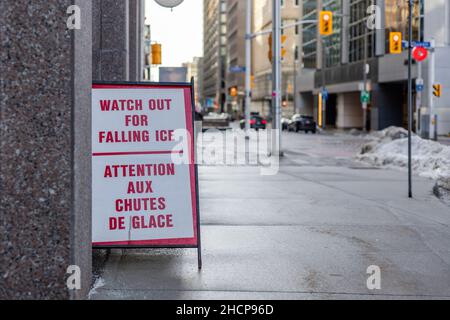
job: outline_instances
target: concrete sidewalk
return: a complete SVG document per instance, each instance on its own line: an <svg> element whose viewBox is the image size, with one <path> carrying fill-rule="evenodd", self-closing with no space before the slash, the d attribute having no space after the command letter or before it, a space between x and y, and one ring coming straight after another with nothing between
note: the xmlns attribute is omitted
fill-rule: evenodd
<svg viewBox="0 0 450 320"><path fill-rule="evenodd" d="M258 167L202 167L200 171L200 186L204 269L197 271L196 250L118 250L111 253L101 276L105 285L92 291L91 299L313 299L450 298L450 208L432 196L433 181L414 177L414 200L406 197L406 176L405 172L377 169L353 162L351 155L362 141L354 137L316 136L290 133L284 136L285 155L279 174L272 176L260 176ZM381 267L381 290L367 290L367 269L371 264Z"/></svg>

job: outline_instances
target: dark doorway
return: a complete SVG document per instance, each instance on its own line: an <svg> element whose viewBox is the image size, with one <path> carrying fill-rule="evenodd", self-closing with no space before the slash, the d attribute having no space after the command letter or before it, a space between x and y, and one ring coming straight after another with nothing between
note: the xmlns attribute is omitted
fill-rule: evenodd
<svg viewBox="0 0 450 320"><path fill-rule="evenodd" d="M335 94L331 94L330 96L329 94L329 99L327 100L326 113L326 126L328 127L332 127L332 128L336 127L337 115L337 95Z"/></svg>

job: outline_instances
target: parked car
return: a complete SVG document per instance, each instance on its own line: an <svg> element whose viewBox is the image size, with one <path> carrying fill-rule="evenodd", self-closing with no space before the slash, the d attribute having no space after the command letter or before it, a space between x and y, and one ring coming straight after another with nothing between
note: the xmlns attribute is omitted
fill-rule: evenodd
<svg viewBox="0 0 450 320"><path fill-rule="evenodd" d="M252 114L250 117L250 127L251 129L255 129L257 130L262 129L262 130L266 129L267 121L262 117L258 115ZM240 121L240 125L241 129L245 129L245 119L244 119Z"/></svg>
<svg viewBox="0 0 450 320"><path fill-rule="evenodd" d="M312 116L310 116L295 114L292 118L289 124L288 125L288 131L296 131L294 132L304 131L306 134L310 131L315 134L317 125Z"/></svg>
<svg viewBox="0 0 450 320"><path fill-rule="evenodd" d="M284 116L281 120L281 124L283 132L284 130L288 130L289 122L290 124L291 120L287 118L284 118Z"/></svg>
<svg viewBox="0 0 450 320"><path fill-rule="evenodd" d="M211 112L206 115L204 115L202 120L203 122L203 131L207 130L208 129L212 129L225 130L229 128L230 118L229 114L225 113L221 113L221 114Z"/></svg>

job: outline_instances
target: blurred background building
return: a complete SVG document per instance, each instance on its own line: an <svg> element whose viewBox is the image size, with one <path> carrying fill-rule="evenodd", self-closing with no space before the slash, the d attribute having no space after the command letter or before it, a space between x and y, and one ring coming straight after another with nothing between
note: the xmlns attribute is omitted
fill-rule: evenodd
<svg viewBox="0 0 450 320"><path fill-rule="evenodd" d="M203 97L204 101L203 106L209 109L222 112L225 110L226 98L226 71L227 49L226 36L227 32L226 17L226 0L204 0L204 49L203 72Z"/></svg>
<svg viewBox="0 0 450 320"><path fill-rule="evenodd" d="M227 0L227 75L226 79L227 97L227 111L237 116L244 114L245 90L245 57L246 53L245 49L246 23L246 1L238 0Z"/></svg>
<svg viewBox="0 0 450 320"><path fill-rule="evenodd" d="M272 70L271 62L268 57L269 47L269 35L257 36L252 43L252 52L254 83L254 88L252 92L252 111L260 112L263 116L271 116L272 112ZM295 75L298 68L299 49L299 43L300 39L298 26L282 30L282 34L286 36L286 40L283 44L283 47L286 51L282 61L282 83L283 103L282 112L283 116L291 116L294 112ZM272 0L253 0L253 32L258 32L272 28ZM297 0L283 0L281 3L281 13L282 25L287 25L295 23L300 17L301 1Z"/></svg>
<svg viewBox="0 0 450 320"><path fill-rule="evenodd" d="M190 82L192 77L194 80L195 99L195 103L197 111L201 111L202 107L201 103L203 99L202 96L203 78L202 80L203 62L203 57L194 57L192 62L183 63L183 67L185 67L187 72L186 81Z"/></svg>
<svg viewBox="0 0 450 320"><path fill-rule="evenodd" d="M403 32L404 40L408 40L408 2L395 0L321 1L303 0L301 13L303 19L315 19L319 10L330 10L341 15L334 15L334 33L324 39L324 47L321 43L316 24L305 25L301 30L301 49L302 53L300 67L297 78L298 98L297 108L299 112L317 116L317 99L320 88L324 85L329 93L326 109L326 126L341 128L367 127L372 130L379 130L391 125L407 127L407 51L399 55L389 55L389 33L393 31ZM450 1L437 0L435 1L414 1L413 22L413 41L436 41L436 63L439 67L436 71L436 83L440 83L445 88L442 97L434 100L438 117L438 134L447 134L450 130L450 66L448 58L450 51L449 47L450 37ZM419 130L421 114L425 114L431 98L431 87L427 78L429 59L422 63L413 63L413 78L418 79L419 67L425 82L425 89L422 94L422 105L415 105L415 117ZM360 98L365 70L365 56L369 67L367 75L368 86L371 96L365 124ZM381 10L380 29L370 29L366 27L369 5L376 5ZM414 89L414 94L417 98L418 92Z"/></svg>

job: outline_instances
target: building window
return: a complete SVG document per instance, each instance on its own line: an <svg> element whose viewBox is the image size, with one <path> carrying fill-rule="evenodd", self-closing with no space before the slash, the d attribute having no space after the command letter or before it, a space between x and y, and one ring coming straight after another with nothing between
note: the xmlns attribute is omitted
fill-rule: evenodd
<svg viewBox="0 0 450 320"><path fill-rule="evenodd" d="M341 60L341 17L336 15L333 20L333 34L324 38L324 42L325 62L326 67L331 67L339 65ZM328 10L334 12L342 12L341 4L341 0L333 0L331 1L327 1L326 5L324 6L324 10Z"/></svg>
<svg viewBox="0 0 450 320"><path fill-rule="evenodd" d="M408 17L409 13L408 2L401 2L394 0L385 0L385 4L386 30L386 53L390 52L389 51L389 32L401 32L404 36L404 40L408 40ZM414 1L413 14L413 39L419 39L419 26L420 28L420 40L424 39L423 38L423 28L424 24L423 17L424 10L423 5L423 1L416 2L418 0Z"/></svg>
<svg viewBox="0 0 450 320"><path fill-rule="evenodd" d="M370 58L374 56L374 45L373 47L375 31L367 28L367 7L372 4L372 0L351 0L350 5L349 39L349 62L355 62L362 61L364 58L366 35L367 37L367 58Z"/></svg>
<svg viewBox="0 0 450 320"><path fill-rule="evenodd" d="M303 64L304 68L316 68L317 50L317 28L316 24L305 24L302 28L303 41L302 45L303 59ZM316 19L317 13L317 4L316 0L303 0L303 15L302 19L307 20L312 20Z"/></svg>

